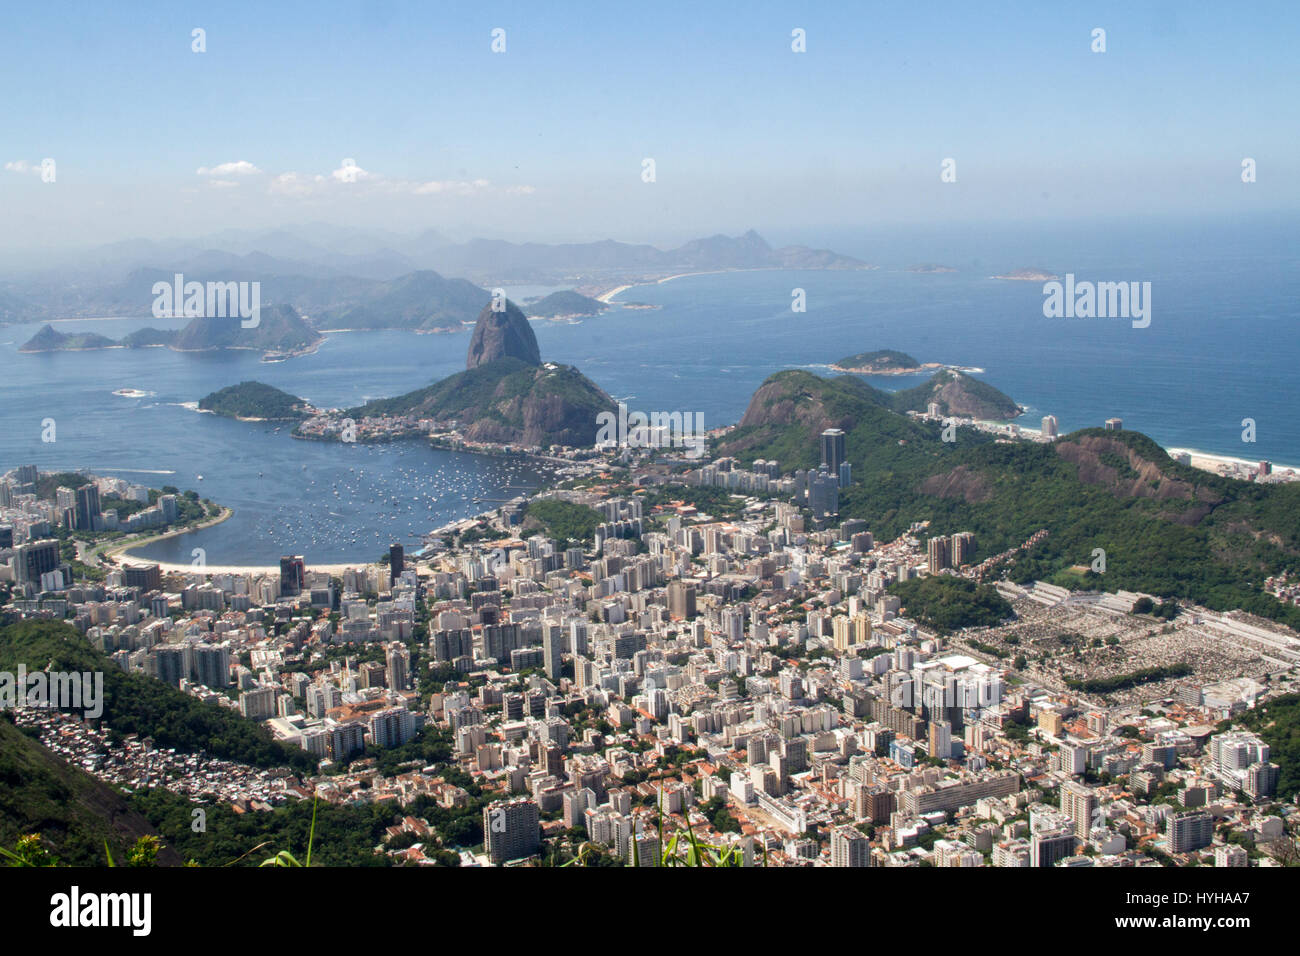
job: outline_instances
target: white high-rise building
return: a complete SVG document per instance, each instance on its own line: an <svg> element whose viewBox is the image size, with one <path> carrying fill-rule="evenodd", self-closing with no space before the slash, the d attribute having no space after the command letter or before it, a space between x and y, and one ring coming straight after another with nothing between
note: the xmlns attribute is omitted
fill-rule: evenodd
<svg viewBox="0 0 1300 956"><path fill-rule="evenodd" d="M854 826L836 826L831 833L831 865L835 867L869 867L871 863L870 840Z"/></svg>

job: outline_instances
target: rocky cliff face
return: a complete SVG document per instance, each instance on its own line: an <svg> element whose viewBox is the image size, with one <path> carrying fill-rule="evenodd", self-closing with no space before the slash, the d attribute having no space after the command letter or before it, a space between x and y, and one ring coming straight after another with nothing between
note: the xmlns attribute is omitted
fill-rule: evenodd
<svg viewBox="0 0 1300 956"><path fill-rule="evenodd" d="M527 319L519 308L507 300L503 310L495 312L490 304L481 311L476 322L469 347L466 368L473 369L504 358L514 358L533 366L540 365L540 354L536 337Z"/></svg>
<svg viewBox="0 0 1300 956"><path fill-rule="evenodd" d="M598 430L598 416L603 412L616 412L617 406L604 392L570 366L549 366L515 373L510 380L503 380L494 391L494 400L486 414L478 408L479 416L466 429L467 437L474 440L512 443L528 446L545 446L551 444L586 446L594 444Z"/></svg>

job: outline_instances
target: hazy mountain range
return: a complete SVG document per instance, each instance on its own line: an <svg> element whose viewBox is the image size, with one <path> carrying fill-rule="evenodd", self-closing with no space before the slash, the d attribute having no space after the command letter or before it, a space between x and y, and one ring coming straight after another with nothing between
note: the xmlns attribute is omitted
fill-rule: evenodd
<svg viewBox="0 0 1300 956"><path fill-rule="evenodd" d="M613 241L555 245L480 239L455 244L433 231L406 238L357 233L316 242L283 230L256 235L222 234L199 241L132 240L95 248L62 265L0 281L0 323L59 318L149 315L156 281L170 282L178 272L188 281L259 281L262 302L293 305L317 328L437 328L472 322L489 298L488 287L527 284L606 287L687 272L775 268L828 269L869 269L867 263L829 251L797 246L774 248L753 231L734 237L720 235L694 240L672 249Z"/></svg>

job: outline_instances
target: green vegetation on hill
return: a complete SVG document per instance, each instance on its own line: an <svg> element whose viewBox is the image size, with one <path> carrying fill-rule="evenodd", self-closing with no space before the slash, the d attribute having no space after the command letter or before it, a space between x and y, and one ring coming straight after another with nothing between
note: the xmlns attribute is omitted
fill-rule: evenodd
<svg viewBox="0 0 1300 956"><path fill-rule="evenodd" d="M412 414L444 421L455 420L464 434L474 440L532 445L593 445L598 428L597 417L602 411L616 412L617 406L602 390L573 367L551 364L536 366L509 356L463 371L434 384L394 398L376 400L346 413L354 417Z"/></svg>
<svg viewBox="0 0 1300 956"><path fill-rule="evenodd" d="M147 327L130 332L120 340L119 344L132 348L138 348L154 346L170 346L175 342L177 334L176 330L162 330L151 327Z"/></svg>
<svg viewBox="0 0 1300 956"><path fill-rule="evenodd" d="M303 774L315 771L316 759L301 749L280 744L263 727L227 709L200 701L161 681L140 673L127 673L97 650L71 626L59 621L23 621L0 629L0 670L15 671L20 662L30 670L104 673L102 718L114 735L138 734L152 738L157 746L185 752L204 751L211 755L263 768L286 767Z"/></svg>
<svg viewBox="0 0 1300 956"><path fill-rule="evenodd" d="M240 316L214 318L196 317L177 333L171 344L173 348L185 351L202 351L235 348L269 351L291 351L313 346L323 337L306 323L296 309L288 304L261 305L257 325L244 328Z"/></svg>
<svg viewBox="0 0 1300 956"><path fill-rule="evenodd" d="M90 482L90 478L85 473L73 472L56 472L58 473L40 474L35 484L37 494L39 498L54 500L58 487L66 487L74 490Z"/></svg>
<svg viewBox="0 0 1300 956"><path fill-rule="evenodd" d="M1270 760L1280 766L1277 797L1289 801L1300 792L1300 694L1291 693L1277 697L1221 723L1219 729L1224 732L1236 724L1258 734L1270 746Z"/></svg>
<svg viewBox="0 0 1300 956"><path fill-rule="evenodd" d="M608 305L596 299L588 297L572 290L565 290L552 293L524 307L525 314L532 317L547 318L570 315L596 315L608 309Z"/></svg>
<svg viewBox="0 0 1300 956"><path fill-rule="evenodd" d="M303 862L311 838L313 866L386 866L389 857L373 852L383 839L385 828L401 821L401 809L388 804L344 805L316 802L315 832L311 837L313 800L294 800L268 811L236 812L228 804L214 801L194 802L164 789L151 789L131 796L132 807L155 825L165 844L175 850L184 861L193 861L202 866L257 866L283 849ZM202 808L205 828L201 833L193 831L193 809Z"/></svg>
<svg viewBox="0 0 1300 956"><path fill-rule="evenodd" d="M423 270L401 276L366 289L356 304L324 310L318 317L323 328L370 329L412 329L425 331L442 328L459 329L461 324L474 320L491 296L487 291L464 279L448 279L431 270Z"/></svg>
<svg viewBox="0 0 1300 956"><path fill-rule="evenodd" d="M649 516L655 506L669 507L678 501L694 507L700 512L717 519L735 519L740 517L744 510L746 496L735 497L730 490L713 486L694 486L672 485L660 489L630 490L629 493L635 493L642 501L645 515Z"/></svg>
<svg viewBox="0 0 1300 956"><path fill-rule="evenodd" d="M42 352L47 351L100 349L112 347L116 344L113 340L97 333L65 333L55 330L52 325L46 324L30 339L19 348L19 352Z"/></svg>
<svg viewBox="0 0 1300 956"><path fill-rule="evenodd" d="M959 428L954 442L943 442L938 425L914 421L888 410L878 391L847 375L825 380L801 370L772 375L755 394L741 423L717 452L748 460L776 458L784 471L815 466L819 460L818 433L833 425L847 430L846 450L853 467L853 485L841 494L841 518L864 518L878 540L893 540L914 521L929 520L932 533L975 532L977 561L1023 544L1036 530L1047 529L1050 535L1009 569L1013 581L1050 580L1068 587L1139 591L1196 602L1217 610L1240 608L1300 628L1300 607L1283 604L1262 590L1262 578L1300 566L1300 483L1258 484L1224 478L1178 464L1144 434L1083 429L1048 444L994 441L988 434ZM1106 573L1071 574L1069 568L1092 563L1097 548L1106 551ZM1133 474L1106 464L1104 453L1120 456Z"/></svg>
<svg viewBox="0 0 1300 956"><path fill-rule="evenodd" d="M804 370L786 370L770 376L756 391L738 427L717 447L716 454L735 456L746 462L759 458L776 459L784 472L817 467L820 461L819 433L826 428L838 427L846 431L846 451L853 464L855 486L863 476L885 474L919 467L926 459L939 463L953 460L958 443L942 443L940 424L916 421L892 410L892 394L875 388L853 374L824 379ZM991 443L991 435L963 429L961 443Z"/></svg>
<svg viewBox="0 0 1300 956"><path fill-rule="evenodd" d="M525 509L525 528L530 520L541 525L547 535L563 543L568 541L587 542L592 540L597 526L605 521L601 513L587 506L553 499L539 499L528 502Z"/></svg>
<svg viewBox="0 0 1300 956"><path fill-rule="evenodd" d="M12 722L10 714L0 712L0 847L12 848L21 836L37 834L57 863L75 866L104 866L106 842L115 859L123 859L138 837L155 833L145 816L134 811L118 791L65 762ZM160 862L177 862L169 855Z"/></svg>
<svg viewBox="0 0 1300 956"><path fill-rule="evenodd" d="M837 368L852 369L869 369L873 371L891 371L905 369L917 369L922 364L911 355L896 350L882 349L883 350L867 351L839 359L834 364Z"/></svg>
<svg viewBox="0 0 1300 956"><path fill-rule="evenodd" d="M963 628L993 626L1014 615L1012 607L991 585L978 585L969 579L948 575L931 575L927 577L897 582L888 590L899 597L908 617L943 634Z"/></svg>
<svg viewBox="0 0 1300 956"><path fill-rule="evenodd" d="M199 408L227 417L246 418L257 418L271 420L298 420L307 417L306 404L303 400L267 384L255 381L244 381L209 394L199 401Z"/></svg>
<svg viewBox="0 0 1300 956"><path fill-rule="evenodd" d="M533 367L519 360L507 358L453 375L420 389L390 398L372 400L361 406L348 410L346 414L355 418L415 414L428 414L432 417L441 417L441 413L458 411L468 408L490 406L504 382L518 376L510 384L523 383L522 375L532 373Z"/></svg>
<svg viewBox="0 0 1300 956"><path fill-rule="evenodd" d="M926 411L931 403L938 405L941 414L985 420L1005 421L1019 416L1022 410L1012 399L991 385L961 372L941 370L925 383L894 393L891 397L891 407L896 411Z"/></svg>
<svg viewBox="0 0 1300 956"><path fill-rule="evenodd" d="M240 317L195 317L179 331L161 330L150 327L137 330L117 341L96 333L62 333L47 324L19 348L19 352L36 352L164 345L180 350L201 351L229 348L242 348L271 351L291 351L315 345L322 338L291 305L276 304L260 307L257 325L245 328Z"/></svg>

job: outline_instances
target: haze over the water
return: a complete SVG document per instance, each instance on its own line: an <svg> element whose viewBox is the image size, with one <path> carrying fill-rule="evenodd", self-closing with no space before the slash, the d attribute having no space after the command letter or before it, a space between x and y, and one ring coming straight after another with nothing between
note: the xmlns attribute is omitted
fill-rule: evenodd
<svg viewBox="0 0 1300 956"><path fill-rule="evenodd" d="M411 234L432 228L457 241L479 236L561 242L611 238L669 244L702 235L755 228L777 242L852 227L1004 221L1149 220L1292 213L1299 205L1294 44L1300 9L1290 3L1211 9L1175 3L1095 5L1084 13L1037 3L901 8L837 3L806 10L766 2L733 8L673 2L644 7L362 3L324 15L317 3L85 6L74 14L33 4L0 37L0 79L6 91L5 132L0 144L0 269L43 265L95 244L314 224ZM1256 161L1257 181L1241 182L1245 159ZM955 182L941 182L941 163L954 160ZM56 162L57 179L42 181L45 159ZM1105 29L1105 52L1094 52L1096 29ZM654 182L643 179L645 160L654 160Z"/></svg>

